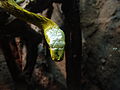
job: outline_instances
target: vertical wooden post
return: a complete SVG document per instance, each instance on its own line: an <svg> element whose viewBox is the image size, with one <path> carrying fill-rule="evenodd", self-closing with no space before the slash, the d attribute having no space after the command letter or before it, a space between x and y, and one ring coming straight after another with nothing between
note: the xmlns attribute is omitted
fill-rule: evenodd
<svg viewBox="0 0 120 90"><path fill-rule="evenodd" d="M16 46L12 46L11 48L10 42L11 44L11 39L9 37L5 37L1 39L0 40L0 41L3 53L5 57L5 59L7 63L8 68L11 74L14 81L17 81L19 76L21 72L21 71L16 62L16 55L13 53L18 53L18 51L14 51L13 52L13 48L15 50Z"/></svg>
<svg viewBox="0 0 120 90"><path fill-rule="evenodd" d="M80 90L80 80L81 74L80 61L82 58L82 53L81 49L82 45L80 25L80 19L79 4L79 0L66 0L63 2L62 9L65 16L64 24L64 28L66 37L66 66L67 78L67 82L68 90Z"/></svg>

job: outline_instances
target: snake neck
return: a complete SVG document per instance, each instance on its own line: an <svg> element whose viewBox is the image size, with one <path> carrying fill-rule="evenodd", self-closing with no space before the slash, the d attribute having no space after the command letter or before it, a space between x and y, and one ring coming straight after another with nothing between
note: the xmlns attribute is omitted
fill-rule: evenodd
<svg viewBox="0 0 120 90"><path fill-rule="evenodd" d="M39 27L40 28L41 28L46 31L47 30L48 30L53 27L57 27L57 24L55 23L51 20L43 16L30 12L22 8L17 4L16 3L14 0L0 0L0 7L3 8L11 14L17 17L18 18L33 24Z"/></svg>

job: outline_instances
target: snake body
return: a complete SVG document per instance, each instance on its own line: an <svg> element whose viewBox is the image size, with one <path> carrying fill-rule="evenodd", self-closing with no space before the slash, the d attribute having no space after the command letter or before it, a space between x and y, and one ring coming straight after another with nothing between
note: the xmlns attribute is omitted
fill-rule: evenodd
<svg viewBox="0 0 120 90"><path fill-rule="evenodd" d="M26 21L35 25L38 26L38 27L43 29L43 33L45 37L47 43L48 43L51 56L52 60L57 60L57 61L61 60L62 56L63 58L64 51L65 41L65 37L64 32L60 29L56 23L49 19L43 16L30 12L22 8L17 4L16 3L14 0L0 0L0 7L4 9L11 14L20 19Z"/></svg>

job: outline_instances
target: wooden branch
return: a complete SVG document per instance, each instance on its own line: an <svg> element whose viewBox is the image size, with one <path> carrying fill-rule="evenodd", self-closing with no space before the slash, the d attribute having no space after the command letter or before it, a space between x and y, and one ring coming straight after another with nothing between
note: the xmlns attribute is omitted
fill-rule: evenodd
<svg viewBox="0 0 120 90"><path fill-rule="evenodd" d="M63 2L62 9L65 16L64 25L66 37L66 53L65 51L66 57L65 55L66 59L66 66L67 80L67 84L68 90L81 90L81 86L80 88L81 83L80 78L81 80L81 68L82 52L82 48L81 50L82 44L81 34L80 23L80 18L79 5L79 1L81 0L69 0L69 4L68 5L68 0L66 0Z"/></svg>

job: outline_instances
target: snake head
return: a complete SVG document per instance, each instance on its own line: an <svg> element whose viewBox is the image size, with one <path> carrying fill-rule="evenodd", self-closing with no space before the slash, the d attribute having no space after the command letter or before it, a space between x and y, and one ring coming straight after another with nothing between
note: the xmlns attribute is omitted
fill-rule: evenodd
<svg viewBox="0 0 120 90"><path fill-rule="evenodd" d="M48 43L51 56L52 60L57 61L59 61L63 59L64 54L65 40L65 36L63 31L58 27L53 27L45 31L45 36L47 43Z"/></svg>

